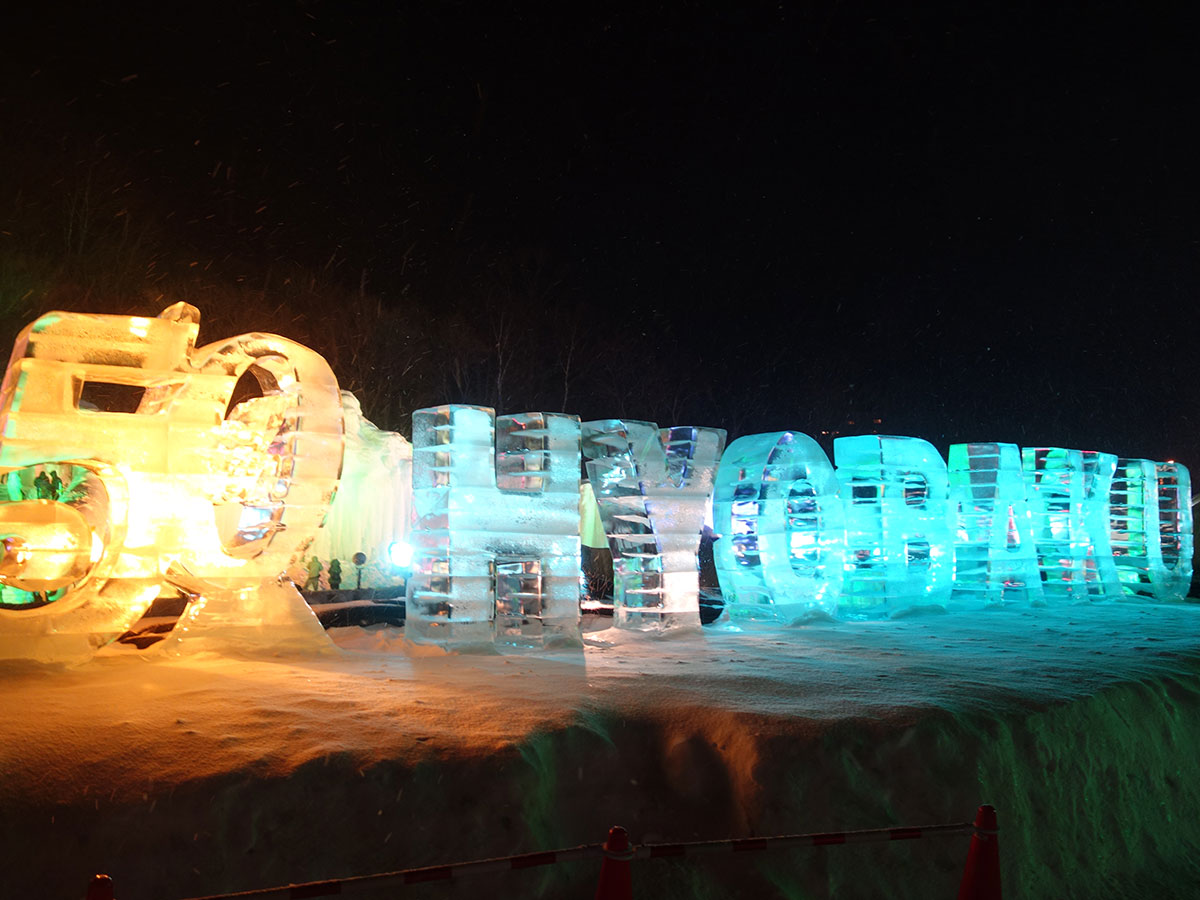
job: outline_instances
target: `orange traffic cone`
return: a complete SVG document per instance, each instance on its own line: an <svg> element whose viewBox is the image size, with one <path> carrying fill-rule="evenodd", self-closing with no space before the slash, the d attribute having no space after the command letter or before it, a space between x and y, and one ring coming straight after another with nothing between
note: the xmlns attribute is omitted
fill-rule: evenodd
<svg viewBox="0 0 1200 900"><path fill-rule="evenodd" d="M979 806L974 824L975 832L972 838L964 871L958 894L958 900L1001 900L1001 883L999 857L997 816L993 806Z"/></svg>
<svg viewBox="0 0 1200 900"><path fill-rule="evenodd" d="M100 874L96 874L89 884L87 891L85 900L114 900L114 888L112 879L108 875Z"/></svg>
<svg viewBox="0 0 1200 900"><path fill-rule="evenodd" d="M631 861L634 855L625 829L620 826L612 826L604 847L604 857L594 900L632 900Z"/></svg>

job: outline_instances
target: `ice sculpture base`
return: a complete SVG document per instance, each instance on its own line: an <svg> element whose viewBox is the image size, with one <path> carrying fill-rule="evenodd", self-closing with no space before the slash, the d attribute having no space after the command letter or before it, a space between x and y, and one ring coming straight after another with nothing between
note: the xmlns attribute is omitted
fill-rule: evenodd
<svg viewBox="0 0 1200 900"><path fill-rule="evenodd" d="M338 655L337 650L312 610L289 580L268 579L256 587L229 589L209 589L192 603L162 646L163 652L187 654L205 652L244 656L281 655Z"/></svg>
<svg viewBox="0 0 1200 900"><path fill-rule="evenodd" d="M38 609L20 612L0 611L0 660L21 659L42 663L73 665L86 662L102 647L119 637L141 617L159 591L158 580L125 579L105 586L98 591L90 589L64 606L54 603Z"/></svg>

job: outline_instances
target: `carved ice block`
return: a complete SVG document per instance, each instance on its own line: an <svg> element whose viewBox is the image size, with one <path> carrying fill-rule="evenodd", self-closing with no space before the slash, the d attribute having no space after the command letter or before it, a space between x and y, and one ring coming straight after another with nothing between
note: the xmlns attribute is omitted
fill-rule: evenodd
<svg viewBox="0 0 1200 900"><path fill-rule="evenodd" d="M713 492L714 476L727 433L720 429L686 426L660 429L653 423L624 420L599 420L583 423L583 454L613 556L614 576L614 624L618 627L653 631L699 624L699 585L697 556L706 509Z"/></svg>
<svg viewBox="0 0 1200 900"><path fill-rule="evenodd" d="M413 413L413 501L417 518L412 537L415 548L413 577L409 580L406 628L413 639L462 649L494 642L521 647L579 643L579 588L580 566L579 511L580 427L577 416L537 412L496 417L491 409L464 405L446 405Z"/></svg>
<svg viewBox="0 0 1200 900"><path fill-rule="evenodd" d="M936 449L926 441L911 437L864 435L836 439L834 444L836 471L845 512L846 540L843 586L838 609L839 616L861 618L893 615L911 606L944 605L950 599L953 577L952 513L948 499L947 466Z"/></svg>
<svg viewBox="0 0 1200 900"><path fill-rule="evenodd" d="M956 513L954 601L976 607L998 602L1036 604L1042 601L1041 581L1029 507L1026 498L1020 450L1014 443L970 443L950 445L948 466L951 504Z"/></svg>
<svg viewBox="0 0 1200 900"><path fill-rule="evenodd" d="M716 479L714 498L714 527L720 535L713 548L727 617L735 626L790 622L814 610L835 614L843 576L845 530L836 476L826 454L812 438L793 431L744 436L731 443L724 453Z"/></svg>

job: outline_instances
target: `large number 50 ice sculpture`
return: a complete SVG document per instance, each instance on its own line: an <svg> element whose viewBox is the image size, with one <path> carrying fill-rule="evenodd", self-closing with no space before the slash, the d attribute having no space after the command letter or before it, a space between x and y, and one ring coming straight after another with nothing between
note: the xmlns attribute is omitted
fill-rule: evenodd
<svg viewBox="0 0 1200 900"><path fill-rule="evenodd" d="M811 437L793 431L744 436L731 443L722 458L715 485L714 524L724 537L714 544L714 556L729 619L733 624L787 623L814 609L831 615L836 612L843 575L844 525L836 475L824 451Z"/></svg>
<svg viewBox="0 0 1200 900"><path fill-rule="evenodd" d="M417 520L412 535L415 546L414 573L408 585L406 628L413 639L455 646L497 642L529 647L555 641L578 643L580 555L579 522L580 433L578 417L553 413L531 413L496 417L492 409L465 405L450 405L416 411L413 416L413 499Z"/></svg>
<svg viewBox="0 0 1200 900"><path fill-rule="evenodd" d="M166 583L197 598L173 634L174 643L207 637L218 642L325 644L319 624L292 587L275 580L312 540L333 495L341 459L341 411L336 381L326 362L313 351L275 335L249 334L195 349L200 313L181 302L154 318L50 312L27 327L18 338L0 393L0 464L5 490L0 493L0 657L82 660L137 619Z"/></svg>
<svg viewBox="0 0 1200 900"><path fill-rule="evenodd" d="M684 426L660 429L653 423L623 420L600 420L583 423L583 453L613 557L614 575L614 625L639 630L655 630L699 624L699 578L697 557L706 507L713 490L715 472L727 434L721 429Z"/></svg>

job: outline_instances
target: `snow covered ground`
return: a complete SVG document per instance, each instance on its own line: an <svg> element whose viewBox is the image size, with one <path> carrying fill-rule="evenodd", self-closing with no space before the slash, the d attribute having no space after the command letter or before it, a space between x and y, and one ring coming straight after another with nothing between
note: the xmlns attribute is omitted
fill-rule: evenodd
<svg viewBox="0 0 1200 900"><path fill-rule="evenodd" d="M0 844L7 898L75 898L96 870L113 875L119 900L175 898L599 842L611 824L625 824L636 843L966 821L983 801L999 809L1006 896L1190 897L1200 882L1200 763L1200 607L1118 604L917 616L871 623L818 620L782 631L741 634L713 627L663 640L591 629L585 648L526 655L450 656L406 644L402 629L381 625L332 629L337 648L325 655L285 658L170 657L160 649L113 645L87 665L67 669L11 663L0 669ZM952 897L966 856L966 838L944 837L921 842L635 862L635 897ZM380 896L592 896L597 866L573 863L450 886L426 886Z"/></svg>

